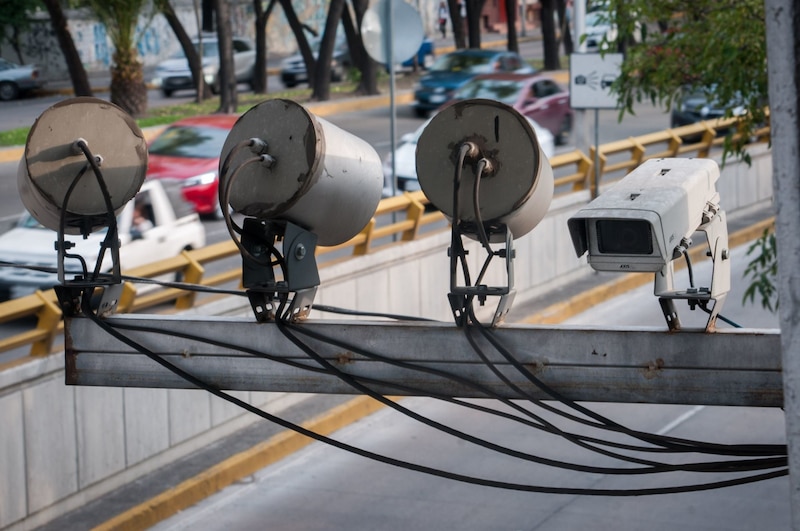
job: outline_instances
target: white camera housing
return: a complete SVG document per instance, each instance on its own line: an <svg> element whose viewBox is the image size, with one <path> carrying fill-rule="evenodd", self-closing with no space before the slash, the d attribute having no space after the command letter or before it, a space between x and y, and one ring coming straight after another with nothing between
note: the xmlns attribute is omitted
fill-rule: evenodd
<svg viewBox="0 0 800 531"><path fill-rule="evenodd" d="M690 237L709 217L709 208L715 211L719 202L719 195L714 186L720 175L718 164L710 159L665 158L648 160L569 219L568 226L575 250L579 258L588 252L588 262L597 271L658 272L668 263L682 255L680 249L684 239Z"/></svg>

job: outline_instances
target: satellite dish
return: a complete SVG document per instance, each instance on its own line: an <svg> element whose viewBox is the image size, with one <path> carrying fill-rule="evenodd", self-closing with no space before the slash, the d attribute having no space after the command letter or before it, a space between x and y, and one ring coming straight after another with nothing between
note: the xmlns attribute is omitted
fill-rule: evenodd
<svg viewBox="0 0 800 531"><path fill-rule="evenodd" d="M61 211L65 210L66 234L80 234L86 226L86 217L91 217L91 231L105 226L107 207L105 194L79 145L79 141L85 143L91 154L100 161L99 165L112 209L117 212L136 195L145 179L148 159L147 145L143 134L133 118L120 108L104 100L90 97L77 97L57 103L43 112L31 128L17 174L18 188L23 204L33 217L44 226L59 231Z"/></svg>
<svg viewBox="0 0 800 531"><path fill-rule="evenodd" d="M376 61L383 64L394 63L401 63L413 57L418 51L424 39L424 32L421 18L419 13L414 7L402 0L379 0L365 12L361 25L361 35L364 46L369 55ZM387 49L390 41L392 46L391 59ZM401 32L395 32L392 28L401 28Z"/></svg>

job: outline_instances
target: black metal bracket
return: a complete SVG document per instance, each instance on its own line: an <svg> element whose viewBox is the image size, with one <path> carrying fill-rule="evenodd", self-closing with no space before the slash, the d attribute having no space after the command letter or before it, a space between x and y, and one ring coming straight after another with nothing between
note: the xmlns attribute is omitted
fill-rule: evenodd
<svg viewBox="0 0 800 531"><path fill-rule="evenodd" d="M473 304L476 299L480 305L484 306L488 297L499 297L492 319L491 326L495 326L501 323L509 312L515 296L513 260L514 258L513 237L505 224L491 229L493 234L502 234L505 239L505 247L495 251L485 247L487 255L484 265L475 284L470 285L469 265L467 258L468 252L463 245L463 232L461 227L454 224L451 230L452 234L451 245L448 250L450 261L450 291L448 298L455 321L457 326L464 326L472 322ZM495 256L504 259L507 282L505 286L489 286L481 282L490 262ZM465 285L459 286L458 275L459 265L462 271Z"/></svg>
<svg viewBox="0 0 800 531"><path fill-rule="evenodd" d="M287 317L293 320L305 319L310 312L316 292L320 282L315 256L317 235L287 221L244 218L241 243L243 284L257 321L262 322ZM281 275L276 277L275 268L281 269ZM277 249L278 242L282 242L282 252ZM278 314L285 305L287 308L283 315Z"/></svg>

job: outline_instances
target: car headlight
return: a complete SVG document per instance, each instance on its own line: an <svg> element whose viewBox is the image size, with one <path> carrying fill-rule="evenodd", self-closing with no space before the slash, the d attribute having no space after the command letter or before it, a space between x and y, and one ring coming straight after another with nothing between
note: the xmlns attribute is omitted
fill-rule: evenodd
<svg viewBox="0 0 800 531"><path fill-rule="evenodd" d="M215 182L217 178L217 172L210 172L202 174L186 179L182 186L187 187L205 185L211 184Z"/></svg>

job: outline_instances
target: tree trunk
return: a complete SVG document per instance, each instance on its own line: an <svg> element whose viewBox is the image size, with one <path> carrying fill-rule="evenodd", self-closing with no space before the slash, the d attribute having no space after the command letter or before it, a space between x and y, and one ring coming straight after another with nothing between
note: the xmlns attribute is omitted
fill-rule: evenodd
<svg viewBox="0 0 800 531"><path fill-rule="evenodd" d="M255 38L256 54L252 84L253 92L257 94L267 94L267 44L266 40L267 34L266 29L268 21L275 4L275 0L270 0L266 9L263 8L261 0L253 0L254 11L256 15L255 26L256 40Z"/></svg>
<svg viewBox="0 0 800 531"><path fill-rule="evenodd" d="M309 86L313 86L315 71L315 59L307 40L303 29L304 25L299 20L292 4L292 0L278 0L283 10L298 45L298 49L304 60L308 77Z"/></svg>
<svg viewBox="0 0 800 531"><path fill-rule="evenodd" d="M554 17L554 0L541 0L541 19L543 40L544 58L544 70L560 70L559 47L556 36Z"/></svg>
<svg viewBox="0 0 800 531"><path fill-rule="evenodd" d="M79 54L67 26L67 22L62 10L59 0L43 0L50 16L51 24L65 59L72 83L75 96L93 96L92 90L84 67Z"/></svg>
<svg viewBox="0 0 800 531"><path fill-rule="evenodd" d="M465 0L448 0L448 7L450 14L455 47L458 49L466 48L466 33L465 29L467 25L466 5L464 4ZM462 14L462 5L464 8Z"/></svg>
<svg viewBox="0 0 800 531"><path fill-rule="evenodd" d="M319 52L316 62L316 67L312 89L312 94L311 99L318 101L326 101L330 99L331 65L335 44L337 29L342 16L345 0L331 0L328 9L325 27L320 45Z"/></svg>
<svg viewBox="0 0 800 531"><path fill-rule="evenodd" d="M212 94L210 89L204 81L202 71L202 66L200 56L191 39L169 2L164 2L161 6L161 11L168 24L176 36L188 61L195 87L198 87L197 100L198 103L210 98Z"/></svg>
<svg viewBox="0 0 800 531"><path fill-rule="evenodd" d="M469 48L481 48L481 13L485 0L465 0L467 9L468 44Z"/></svg>
<svg viewBox="0 0 800 531"><path fill-rule="evenodd" d="M354 25L349 9L345 6L342 15L342 22L348 44L351 62L360 72L359 83L355 90L356 95L374 95L379 94L377 83L378 62L374 61L364 48L360 33L360 28L363 17L369 5L368 0L352 0L356 21Z"/></svg>
<svg viewBox="0 0 800 531"><path fill-rule="evenodd" d="M147 87L144 81L144 74L143 65L138 59L134 50L130 51L115 51L113 60L114 64L111 69L110 99L112 103L118 106L132 116L137 117L144 115L148 107Z"/></svg>
<svg viewBox="0 0 800 531"><path fill-rule="evenodd" d="M567 11L566 0L556 0L558 16L560 22L561 34L561 41L564 47L564 53L568 56L574 52L574 44L571 32L572 13Z"/></svg>
<svg viewBox="0 0 800 531"><path fill-rule="evenodd" d="M217 81L220 97L220 106L217 112L231 114L237 112L238 102L237 85L233 55L233 39L228 0L215 0L217 32L219 51L219 60L220 64Z"/></svg>
<svg viewBox="0 0 800 531"><path fill-rule="evenodd" d="M519 53L519 46L516 27L517 13L517 5L516 0L505 0L505 5L507 21L507 50Z"/></svg>

